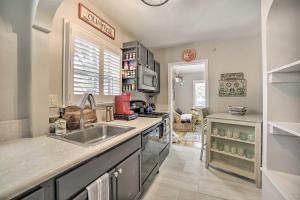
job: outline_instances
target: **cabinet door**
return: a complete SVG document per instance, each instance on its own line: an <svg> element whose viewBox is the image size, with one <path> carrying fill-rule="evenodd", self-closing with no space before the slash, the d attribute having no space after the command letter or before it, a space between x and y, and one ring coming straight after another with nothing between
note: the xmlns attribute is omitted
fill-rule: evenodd
<svg viewBox="0 0 300 200"><path fill-rule="evenodd" d="M154 67L154 56L152 52L148 50L147 53L147 64L150 69L155 70Z"/></svg>
<svg viewBox="0 0 300 200"><path fill-rule="evenodd" d="M44 194L44 190L45 189L41 188L24 197L19 200L44 200L45 198Z"/></svg>
<svg viewBox="0 0 300 200"><path fill-rule="evenodd" d="M116 190L117 196L116 200L137 200L141 193L141 154L140 149L120 164L115 169L118 173L117 179L116 182Z"/></svg>
<svg viewBox="0 0 300 200"><path fill-rule="evenodd" d="M138 63L141 65L146 66L147 64L147 48L141 44L139 44L138 49Z"/></svg>

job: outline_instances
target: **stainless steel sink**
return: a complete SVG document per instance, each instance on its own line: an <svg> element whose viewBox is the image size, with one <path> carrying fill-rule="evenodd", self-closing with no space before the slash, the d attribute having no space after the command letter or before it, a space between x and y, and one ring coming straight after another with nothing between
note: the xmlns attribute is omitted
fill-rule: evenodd
<svg viewBox="0 0 300 200"><path fill-rule="evenodd" d="M65 135L59 136L52 136L52 137L66 141L78 144L85 145L95 145L108 140L134 129L134 127L120 126L109 125L103 124L98 124L93 127L82 130L79 130L73 131Z"/></svg>

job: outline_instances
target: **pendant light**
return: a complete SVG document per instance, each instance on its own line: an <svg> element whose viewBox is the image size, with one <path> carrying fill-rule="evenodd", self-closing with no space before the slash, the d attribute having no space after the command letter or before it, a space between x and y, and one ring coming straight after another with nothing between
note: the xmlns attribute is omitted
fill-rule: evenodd
<svg viewBox="0 0 300 200"><path fill-rule="evenodd" d="M183 76L180 76L178 73L175 77L175 82L179 84L181 87L184 83Z"/></svg>
<svg viewBox="0 0 300 200"><path fill-rule="evenodd" d="M155 6L153 7L161 6L168 2L168 0L141 0L142 2L149 6Z"/></svg>

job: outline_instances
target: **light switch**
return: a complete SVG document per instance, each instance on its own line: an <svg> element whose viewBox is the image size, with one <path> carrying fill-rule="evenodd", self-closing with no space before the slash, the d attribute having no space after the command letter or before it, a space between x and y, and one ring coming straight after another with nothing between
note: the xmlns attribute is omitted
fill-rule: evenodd
<svg viewBox="0 0 300 200"><path fill-rule="evenodd" d="M48 104L49 108L58 107L58 95L54 94L50 94L52 95L49 95L49 106Z"/></svg>

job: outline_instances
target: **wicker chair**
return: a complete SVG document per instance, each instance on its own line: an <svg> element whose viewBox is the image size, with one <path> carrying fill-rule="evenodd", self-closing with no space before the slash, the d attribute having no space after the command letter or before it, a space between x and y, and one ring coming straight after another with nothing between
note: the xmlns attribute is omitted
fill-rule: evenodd
<svg viewBox="0 0 300 200"><path fill-rule="evenodd" d="M174 131L181 132L194 132L195 130L195 121L196 119L193 114L192 121L191 123L182 123L181 120L180 114L179 114L175 111L173 111L173 116L174 118L173 123L174 121L173 126Z"/></svg>

